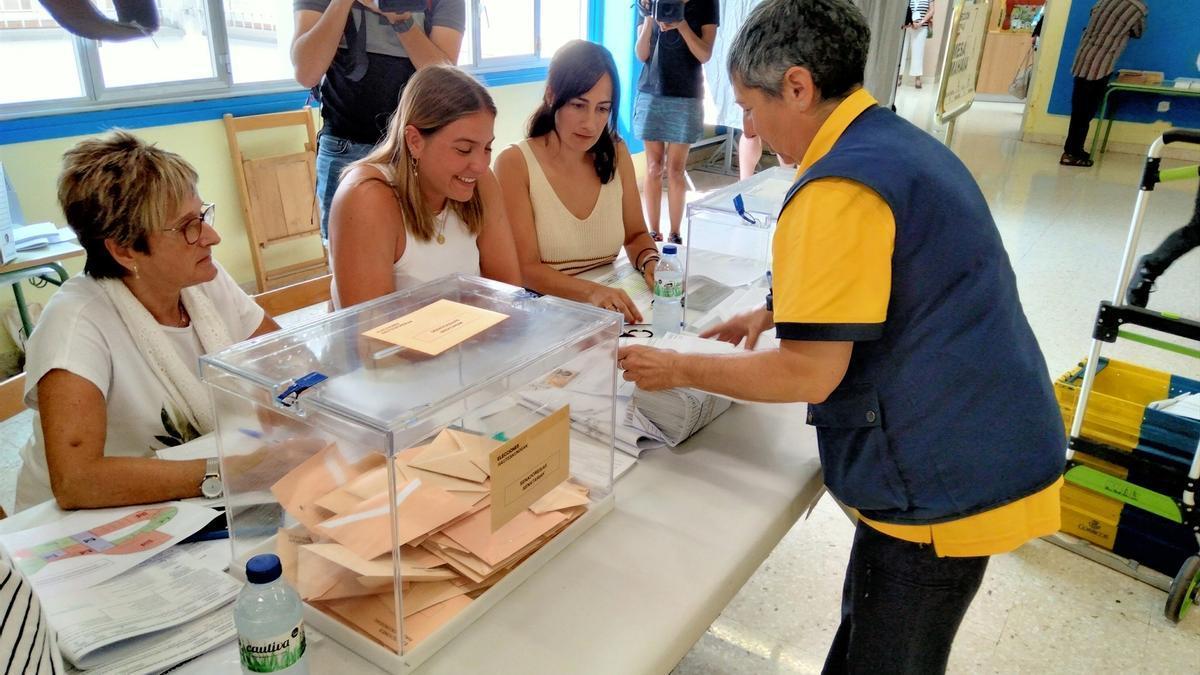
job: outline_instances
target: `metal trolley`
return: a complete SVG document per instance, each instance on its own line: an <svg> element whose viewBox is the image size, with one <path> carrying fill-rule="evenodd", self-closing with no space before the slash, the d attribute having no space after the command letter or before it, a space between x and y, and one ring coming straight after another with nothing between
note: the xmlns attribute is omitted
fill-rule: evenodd
<svg viewBox="0 0 1200 675"><path fill-rule="evenodd" d="M1060 403L1068 412L1072 401L1064 401L1063 390L1072 398L1077 393L1070 430L1065 477L1068 485L1113 500L1132 518L1159 520L1186 549L1178 545L1165 553L1153 550L1160 540L1148 536L1125 550L1112 549L1127 560L1100 553L1091 545L1056 536L1051 541L1168 591L1165 616L1177 623L1194 603L1200 602L1200 510L1196 502L1197 483L1200 478L1200 422L1145 409L1146 400L1127 402L1096 392L1097 374L1116 363L1101 359L1102 345L1123 338L1200 358L1199 350L1125 330L1123 326L1136 326L1200 342L1200 322L1125 304L1125 292L1134 268L1136 252L1149 197L1160 182L1197 178L1200 166L1161 169L1162 148L1171 143L1200 144L1200 130L1170 129L1153 142L1148 151L1118 279L1110 301L1100 302L1088 358L1079 371L1064 376L1058 384ZM1129 443L1114 442L1103 432L1085 435L1085 416L1104 417L1088 405L1095 394L1095 409L1114 400L1128 408L1121 413L1134 423ZM1200 382L1161 374L1170 381L1158 388L1172 396L1200 391ZM1158 372L1132 366L1130 379ZM1091 421L1091 430L1101 429L1106 421ZM1172 580L1168 566L1180 564ZM1146 566L1162 573L1146 572Z"/></svg>

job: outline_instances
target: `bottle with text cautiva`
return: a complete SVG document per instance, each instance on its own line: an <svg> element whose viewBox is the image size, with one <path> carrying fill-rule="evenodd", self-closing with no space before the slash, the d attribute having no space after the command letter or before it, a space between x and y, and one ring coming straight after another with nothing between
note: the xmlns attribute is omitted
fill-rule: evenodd
<svg viewBox="0 0 1200 675"><path fill-rule="evenodd" d="M282 576L281 562L275 554L263 554L252 557L246 564L246 584L237 597L235 608L235 624L237 629L242 672L247 674L274 673L289 675L308 675L305 634L302 616L302 600Z"/></svg>

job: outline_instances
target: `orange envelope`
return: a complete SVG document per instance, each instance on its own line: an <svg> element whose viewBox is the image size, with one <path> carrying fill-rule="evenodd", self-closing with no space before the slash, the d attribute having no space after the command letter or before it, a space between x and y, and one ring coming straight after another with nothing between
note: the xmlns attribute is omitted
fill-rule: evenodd
<svg viewBox="0 0 1200 675"><path fill-rule="evenodd" d="M381 455L373 453L353 463L344 458L336 444L330 444L286 474L272 486L271 492L288 513L310 529L330 516L314 503L339 486L385 461Z"/></svg>
<svg viewBox="0 0 1200 675"><path fill-rule="evenodd" d="M395 608L392 595L387 593L320 603L323 607L335 614L348 624L393 651L398 651ZM435 604L404 619L404 648L405 652L428 637L468 606L472 600L465 595L457 595L447 600Z"/></svg>
<svg viewBox="0 0 1200 675"><path fill-rule="evenodd" d="M525 509L493 533L491 529L491 515L489 510L483 510L445 529L444 533L486 563L494 566L499 564L567 519L566 515L558 511L553 511L539 515Z"/></svg>
<svg viewBox="0 0 1200 675"><path fill-rule="evenodd" d="M564 482L557 486L547 494L530 505L529 510L538 515L553 511L557 511L569 508L588 505L589 501L587 489L569 482Z"/></svg>
<svg viewBox="0 0 1200 675"><path fill-rule="evenodd" d="M488 473L472 461L473 453L477 452L478 444L470 439L473 435L446 429L435 437L432 442L425 446L423 451L409 462L413 467L439 473L475 483L481 483L488 477Z"/></svg>
<svg viewBox="0 0 1200 675"><path fill-rule="evenodd" d="M363 558L372 559L388 553L393 549L387 492L362 501L352 512L331 518L317 524L314 531L343 545ZM473 503L434 486L412 481L399 486L397 494L398 530L395 534L395 544L406 544L441 527L470 510Z"/></svg>

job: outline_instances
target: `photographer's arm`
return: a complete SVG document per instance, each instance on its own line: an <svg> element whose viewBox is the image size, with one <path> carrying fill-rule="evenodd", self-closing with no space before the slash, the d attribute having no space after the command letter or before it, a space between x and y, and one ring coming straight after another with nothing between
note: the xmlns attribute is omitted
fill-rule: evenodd
<svg viewBox="0 0 1200 675"><path fill-rule="evenodd" d="M316 86L327 71L335 55L345 28L350 9L354 6L356 0L332 0L324 11L300 10L295 12L295 35L291 48L291 55L296 81L304 87L309 88Z"/></svg>
<svg viewBox="0 0 1200 675"><path fill-rule="evenodd" d="M651 53L651 36L653 32L653 18L647 15L639 27L635 48L635 52L637 57L641 62L645 63L649 61Z"/></svg>
<svg viewBox="0 0 1200 675"><path fill-rule="evenodd" d="M677 24L673 24L683 38L693 56L702 64L706 63L711 59L716 36L717 25L711 24L702 25L700 35L697 35L686 21Z"/></svg>

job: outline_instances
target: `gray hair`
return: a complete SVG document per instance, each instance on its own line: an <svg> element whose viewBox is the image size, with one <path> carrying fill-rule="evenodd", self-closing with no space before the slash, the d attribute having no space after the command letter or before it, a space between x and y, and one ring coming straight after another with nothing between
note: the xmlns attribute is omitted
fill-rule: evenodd
<svg viewBox="0 0 1200 675"><path fill-rule="evenodd" d="M753 10L730 47L727 66L732 79L777 98L781 95L784 75L790 67L800 66L810 71L814 83L823 99L843 98L862 82L869 47L870 29L861 11L848 0L766 0Z"/></svg>

